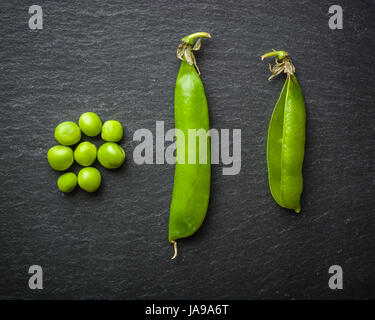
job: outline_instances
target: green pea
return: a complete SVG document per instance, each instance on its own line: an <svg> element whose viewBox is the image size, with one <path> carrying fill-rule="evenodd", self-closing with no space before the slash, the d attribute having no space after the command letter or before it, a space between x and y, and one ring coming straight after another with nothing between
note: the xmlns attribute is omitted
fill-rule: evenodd
<svg viewBox="0 0 375 320"><path fill-rule="evenodd" d="M110 142L107 142L100 146L98 152L98 160L103 167L110 169L114 169L120 167L123 163L125 159L125 153L124 151L118 144Z"/></svg>
<svg viewBox="0 0 375 320"><path fill-rule="evenodd" d="M57 183L58 187L62 192L67 193L72 192L75 188L77 184L77 177L74 173L70 172L64 174L59 177Z"/></svg>
<svg viewBox="0 0 375 320"><path fill-rule="evenodd" d="M100 187L101 181L101 176L100 171L93 167L87 167L82 169L81 169L79 173L78 174L78 183L81 188L88 192L94 192Z"/></svg>
<svg viewBox="0 0 375 320"><path fill-rule="evenodd" d="M74 158L76 162L82 166L89 166L95 161L97 153L97 149L95 145L91 143L86 141L79 144L76 148L74 152Z"/></svg>
<svg viewBox="0 0 375 320"><path fill-rule="evenodd" d="M73 145L79 142L81 138L81 131L77 124L71 121L61 122L56 128L55 131L55 139L61 144L67 146Z"/></svg>
<svg viewBox="0 0 375 320"><path fill-rule="evenodd" d="M101 132L102 126L102 122L98 115L95 113L91 112L87 112L83 114L82 114L79 119L79 126L83 133L88 136L92 137L96 136Z"/></svg>
<svg viewBox="0 0 375 320"><path fill-rule="evenodd" d="M123 128L120 122L113 120L109 120L104 123L102 128L102 132L101 136L103 140L111 142L117 142L121 140L123 136Z"/></svg>
<svg viewBox="0 0 375 320"><path fill-rule="evenodd" d="M72 164L74 160L73 159L73 152L71 148L66 146L58 145L51 148L50 148L47 154L47 158L50 165L54 170L61 171L67 170Z"/></svg>

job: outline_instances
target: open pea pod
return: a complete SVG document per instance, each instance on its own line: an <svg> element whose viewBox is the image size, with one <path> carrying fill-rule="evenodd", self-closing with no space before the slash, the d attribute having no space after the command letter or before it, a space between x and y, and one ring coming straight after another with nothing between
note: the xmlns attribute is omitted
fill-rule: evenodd
<svg viewBox="0 0 375 320"><path fill-rule="evenodd" d="M275 201L282 207L295 210L298 214L301 210L300 200L303 189L303 180L302 169L304 156L305 136L306 116L304 99L301 89L295 76L295 69L288 55L285 51L273 51L262 56L262 59L270 57L276 57L275 65L269 68L272 74L269 80L281 73L286 73L287 77L279 98L274 109L269 126L267 144L267 160L270 191Z"/></svg>

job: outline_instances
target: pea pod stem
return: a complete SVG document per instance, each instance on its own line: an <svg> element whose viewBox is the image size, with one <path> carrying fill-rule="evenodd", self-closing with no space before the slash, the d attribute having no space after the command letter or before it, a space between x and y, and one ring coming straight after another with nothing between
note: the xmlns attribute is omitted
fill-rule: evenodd
<svg viewBox="0 0 375 320"><path fill-rule="evenodd" d="M265 58L276 57L277 57L277 59L281 61L282 60L289 55L288 54L288 53L284 51L277 51L273 50L273 51L267 53L261 56L261 59L264 60Z"/></svg>
<svg viewBox="0 0 375 320"><path fill-rule="evenodd" d="M209 33L205 32L197 32L185 37L181 40L181 41L188 44L192 46L194 45L195 39L200 38L211 38L211 35Z"/></svg>

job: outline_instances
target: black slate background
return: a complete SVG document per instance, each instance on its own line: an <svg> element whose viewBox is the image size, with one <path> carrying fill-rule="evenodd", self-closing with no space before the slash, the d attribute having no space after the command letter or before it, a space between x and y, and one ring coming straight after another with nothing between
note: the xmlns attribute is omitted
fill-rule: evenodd
<svg viewBox="0 0 375 320"><path fill-rule="evenodd" d="M50 1L42 0L37 3L30 1L10 1L1 4L0 97L0 188L0 298L101 299L155 298L160 299L260 299L375 298L374 105L375 91L374 69L375 1L234 1ZM242 128L242 169L238 176L223 176L221 164L212 168L212 198L205 223L194 236L179 243L179 258L171 262L172 246L167 242L169 206L172 192L174 167L170 165L136 165L131 157L134 148L133 133L141 127L155 131L155 120L165 121L166 130L173 127L173 105L174 83L180 65L174 54L181 37L199 30L210 32L214 38L205 41L197 57L209 103L211 128ZM269 119L284 81L283 77L269 83L267 66L259 57L272 48L286 50L291 54L306 101L307 113L307 140L304 167L305 187L302 202L303 214L297 215L276 205L269 193L266 166L266 138ZM116 119L125 125L125 139L121 143L127 154L126 164L118 172L101 169L104 184L96 194L89 194L79 189L70 195L61 194L56 187L57 172L50 169L46 159L47 150L55 144L53 132L58 122L77 119L85 111L96 111L103 120ZM328 288L328 267L334 264L340 264L344 271L344 290L333 291ZM44 12L44 30L32 31L28 28L28 7L33 4L41 5ZM344 8L344 29L332 31L328 26L328 7L338 3ZM44 272L44 289L32 291L28 287L28 267L34 264L42 265Z"/></svg>

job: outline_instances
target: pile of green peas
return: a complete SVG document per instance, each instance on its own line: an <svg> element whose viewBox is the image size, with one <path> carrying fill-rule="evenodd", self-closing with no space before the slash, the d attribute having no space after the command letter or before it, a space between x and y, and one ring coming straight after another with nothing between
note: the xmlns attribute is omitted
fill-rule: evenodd
<svg viewBox="0 0 375 320"><path fill-rule="evenodd" d="M78 123L67 121L61 123L56 127L54 135L56 140L61 144L51 147L47 154L47 158L50 165L54 170L61 171L67 171L75 161L80 165L84 167L79 171L78 176L74 173L70 172L63 174L58 178L57 185L60 190L65 193L72 192L78 184L83 189L88 192L94 192L101 186L101 175L98 169L91 166L97 158L100 164L107 169L114 169L118 168L124 163L125 157L125 153L122 147L116 143L123 138L123 128L120 122L113 120L109 120L103 123L97 114L93 112L86 112L80 116ZM79 143L83 134L90 137L94 137L100 134L102 139L106 142L98 148L92 143L87 141ZM77 145L74 150L72 149L74 145Z"/></svg>

